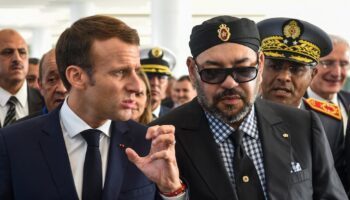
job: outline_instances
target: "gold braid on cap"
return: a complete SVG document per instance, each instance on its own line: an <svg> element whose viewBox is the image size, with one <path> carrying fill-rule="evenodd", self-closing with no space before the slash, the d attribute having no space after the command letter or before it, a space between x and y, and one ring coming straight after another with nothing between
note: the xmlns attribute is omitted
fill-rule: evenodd
<svg viewBox="0 0 350 200"><path fill-rule="evenodd" d="M319 47L312 43L308 41L304 40L298 40L297 44L290 46L289 46L284 42L284 38L281 36L270 36L262 40L262 44L261 46L262 50L266 56L268 56L278 58L286 58L286 55L282 52L288 52L292 54L292 55L288 57L294 60L305 63L318 62L320 57L320 51Z"/></svg>

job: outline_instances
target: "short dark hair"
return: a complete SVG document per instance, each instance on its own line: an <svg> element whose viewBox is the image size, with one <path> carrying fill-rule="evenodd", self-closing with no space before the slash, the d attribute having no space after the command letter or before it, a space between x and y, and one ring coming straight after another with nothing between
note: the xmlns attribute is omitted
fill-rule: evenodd
<svg viewBox="0 0 350 200"><path fill-rule="evenodd" d="M181 82L187 80L187 81L191 81L189 75L184 75L182 76L176 81Z"/></svg>
<svg viewBox="0 0 350 200"><path fill-rule="evenodd" d="M193 87L194 89L195 87L191 81L190 77L188 76L190 75L185 75L181 76L178 80L177 78L177 82L189 81Z"/></svg>
<svg viewBox="0 0 350 200"><path fill-rule="evenodd" d="M60 76L67 90L70 90L71 86L66 77L65 72L68 66L73 65L79 66L81 68L86 71L89 76L92 77L93 67L93 63L94 63L91 49L94 41L99 40L106 40L115 37L129 44L134 44L139 46L139 37L137 31L131 28L122 21L112 17L97 15L82 18L77 21L70 27L65 30L59 37L56 47L56 60Z"/></svg>
<svg viewBox="0 0 350 200"><path fill-rule="evenodd" d="M43 55L41 59L40 58L39 69L39 78L38 76L39 82L41 82L43 81L43 73L42 75L43 67L43 62L47 53L43 54Z"/></svg>
<svg viewBox="0 0 350 200"><path fill-rule="evenodd" d="M29 64L34 64L35 65L39 64L39 59L37 58L29 58Z"/></svg>

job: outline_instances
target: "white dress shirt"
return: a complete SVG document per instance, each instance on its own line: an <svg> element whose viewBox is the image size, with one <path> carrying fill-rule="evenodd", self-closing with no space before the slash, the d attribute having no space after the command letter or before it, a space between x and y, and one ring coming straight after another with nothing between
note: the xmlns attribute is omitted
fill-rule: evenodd
<svg viewBox="0 0 350 200"><path fill-rule="evenodd" d="M18 92L14 95L13 95L7 91L0 87L0 117L1 127L4 123L4 121L9 107L10 106L6 105L11 96L15 96L16 97L18 101L17 100L15 108L16 112L16 119L19 119L28 115L29 114L28 97L28 92L27 83L25 80L22 86Z"/></svg>
<svg viewBox="0 0 350 200"><path fill-rule="evenodd" d="M160 113L161 104L159 104L159 106L151 113L155 116L157 117L155 118L158 118Z"/></svg>
<svg viewBox="0 0 350 200"><path fill-rule="evenodd" d="M64 102L60 111L60 121L62 129L64 139L69 159L74 181L75 186L79 199L83 198L82 197L83 177L83 172L84 166L85 156L87 148L87 144L85 140L79 133L87 129L93 129L86 123L70 109L67 103L67 97ZM102 163L102 176L103 180L102 183L104 184L107 166L107 161L110 139L110 130L111 120L109 120L101 126L97 128L104 133L100 135L100 145L99 147L101 155Z"/></svg>
<svg viewBox="0 0 350 200"><path fill-rule="evenodd" d="M336 105L340 108L341 113L342 117L343 129L344 136L346 134L347 124L348 119L348 115L345 107L341 102L338 97L337 92L334 96L330 101L326 99L323 98L317 94L309 87L307 90L308 97L316 99L321 101L325 101L330 102Z"/></svg>
<svg viewBox="0 0 350 200"><path fill-rule="evenodd" d="M60 122L65 143L69 159L74 181L75 186L79 199L83 198L82 197L83 177L83 172L84 166L85 156L87 148L87 144L84 138L79 133L87 129L93 129L70 109L67 103L68 96L64 102L61 108L60 113ZM104 185L107 166L108 160L108 153L110 141L110 132L111 120L107 120L103 125L97 128L95 128L103 132L100 136L100 145L99 147L101 155L102 163L102 181ZM163 200L182 200L186 198L185 193L182 194L175 197L168 198L162 195Z"/></svg>

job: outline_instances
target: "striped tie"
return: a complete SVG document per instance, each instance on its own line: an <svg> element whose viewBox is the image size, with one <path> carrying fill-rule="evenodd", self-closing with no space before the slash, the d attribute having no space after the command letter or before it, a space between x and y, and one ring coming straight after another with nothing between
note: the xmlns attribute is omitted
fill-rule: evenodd
<svg viewBox="0 0 350 200"><path fill-rule="evenodd" d="M16 107L17 98L15 96L11 96L9 100L7 102L7 106L9 107L6 115L3 127L7 127L6 126L11 124L12 123L16 120L16 112L15 105Z"/></svg>

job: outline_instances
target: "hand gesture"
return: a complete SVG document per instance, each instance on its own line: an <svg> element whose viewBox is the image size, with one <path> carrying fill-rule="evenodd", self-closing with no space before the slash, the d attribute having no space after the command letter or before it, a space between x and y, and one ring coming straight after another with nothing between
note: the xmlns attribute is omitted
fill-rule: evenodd
<svg viewBox="0 0 350 200"><path fill-rule="evenodd" d="M152 140L151 147L150 151L148 155L144 157L140 157L133 149L129 148L126 149L126 153L130 161L134 163L151 181L155 182L157 186L161 192L166 193L171 192L181 187L181 182L179 176L179 172L176 160L175 153L175 127L171 125L163 125L161 126L153 126L149 128L146 134L146 139Z"/></svg>

